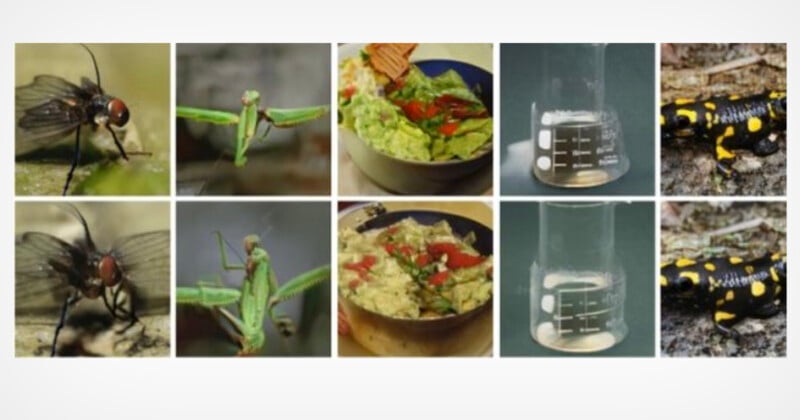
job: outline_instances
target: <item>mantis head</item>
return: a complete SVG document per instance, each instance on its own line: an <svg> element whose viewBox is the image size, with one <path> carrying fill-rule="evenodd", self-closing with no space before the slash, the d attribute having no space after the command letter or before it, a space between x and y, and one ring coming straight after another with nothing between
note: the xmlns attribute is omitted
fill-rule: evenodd
<svg viewBox="0 0 800 420"><path fill-rule="evenodd" d="M254 105L257 106L260 100L260 92L253 90L248 90L243 93L241 100L242 105L246 107Z"/></svg>
<svg viewBox="0 0 800 420"><path fill-rule="evenodd" d="M244 239L244 247L245 251L248 255L251 254L256 247L260 247L260 239L258 235L247 235Z"/></svg>

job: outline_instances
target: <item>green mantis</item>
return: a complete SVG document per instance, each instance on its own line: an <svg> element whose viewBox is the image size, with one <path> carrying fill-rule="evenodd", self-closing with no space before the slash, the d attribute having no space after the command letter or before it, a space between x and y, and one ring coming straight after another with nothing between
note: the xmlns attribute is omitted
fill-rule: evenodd
<svg viewBox="0 0 800 420"><path fill-rule="evenodd" d="M247 160L245 154L256 134L258 124L263 121L267 122L267 127L260 140L266 139L270 129L273 125L280 128L293 127L320 118L328 112L329 106L316 106L300 108L282 109L275 108L259 109L260 93L254 90L247 90L241 97L242 109L239 115L229 112L181 106L176 107L177 117L189 119L219 125L237 125L237 132L234 164L238 167L243 167Z"/></svg>
<svg viewBox="0 0 800 420"><path fill-rule="evenodd" d="M264 319L268 315L276 328L285 338L294 334L295 326L289 317L275 309L276 305L291 298L324 281L330 277L330 266L326 265L313 269L298 276L279 286L267 251L263 248L257 235L247 235L243 241L247 260L242 264L229 264L225 247L225 242L220 232L216 232L223 270L244 270L245 276L241 289L226 288L219 285L213 286L199 284L195 287L176 287L176 303L200 306L210 309L221 323L223 317L235 331L225 328L233 340L239 344L240 349L237 355L251 355L257 353L265 344L266 339L263 326ZM235 316L225 306L238 303L240 317Z"/></svg>

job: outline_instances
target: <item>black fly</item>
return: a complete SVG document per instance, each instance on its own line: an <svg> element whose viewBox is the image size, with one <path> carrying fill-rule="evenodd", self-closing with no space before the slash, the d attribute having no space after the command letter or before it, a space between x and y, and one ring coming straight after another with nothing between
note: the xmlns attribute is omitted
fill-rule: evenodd
<svg viewBox="0 0 800 420"><path fill-rule="evenodd" d="M41 294L52 293L54 297L63 301L51 348L51 357L56 354L58 336L67 318L68 309L82 298L101 299L113 318L129 322L125 331L138 321L135 303L147 295L169 295L169 231L165 230L146 232L123 237L116 240L108 251L99 251L92 239L86 221L77 208L66 204L63 208L80 222L84 237L72 244L50 234L38 232L26 232L16 236L16 298L18 302L35 299Z"/></svg>
<svg viewBox="0 0 800 420"><path fill-rule="evenodd" d="M37 75L30 84L16 88L16 157L45 147L75 132L75 140L72 163L61 195L66 195L74 171L80 160L80 134L82 125L89 124L94 130L101 126L110 132L122 157L128 161L128 157L111 126L122 127L126 125L129 119L129 111L124 102L116 97L106 94L101 87L99 70L94 54L86 45L80 44L90 55L95 69L96 83L83 76L80 87L54 75Z"/></svg>

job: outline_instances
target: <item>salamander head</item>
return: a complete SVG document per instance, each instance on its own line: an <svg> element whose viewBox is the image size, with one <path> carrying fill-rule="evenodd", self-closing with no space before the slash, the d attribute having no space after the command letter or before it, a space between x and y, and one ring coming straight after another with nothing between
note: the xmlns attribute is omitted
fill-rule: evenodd
<svg viewBox="0 0 800 420"><path fill-rule="evenodd" d="M661 107L660 121L661 139L666 140L680 138L690 138L698 134L696 130L697 124L697 114L691 109L680 106L673 102L665 105Z"/></svg>
<svg viewBox="0 0 800 420"><path fill-rule="evenodd" d="M713 280L709 277L699 272L697 267L693 266L679 267L674 263L662 266L660 277L660 285L662 296L668 297L672 300L685 301L702 301L708 295L709 287L713 287Z"/></svg>

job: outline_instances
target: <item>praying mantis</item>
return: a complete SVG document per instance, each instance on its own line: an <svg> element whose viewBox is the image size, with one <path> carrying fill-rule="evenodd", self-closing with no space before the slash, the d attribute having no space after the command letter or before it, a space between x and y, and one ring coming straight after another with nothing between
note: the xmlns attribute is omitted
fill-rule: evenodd
<svg viewBox="0 0 800 420"><path fill-rule="evenodd" d="M213 285L199 284L195 287L176 287L176 304L201 306L211 310L221 325L226 321L235 331L223 327L233 341L239 344L240 349L237 354L241 356L257 354L265 344L266 340L263 326L264 318L268 315L279 333L285 337L291 337L296 330L292 320L286 315L275 310L276 305L298 295L330 278L330 266L326 265L315 268L300 275L279 286L268 253L262 246L258 235L249 235L244 238L244 249L246 253L246 261L241 264L229 264L225 247L225 240L218 230L216 233L223 270L243 270L245 274L241 289L225 288L221 284ZM239 317L231 313L225 306L238 303Z"/></svg>
<svg viewBox="0 0 800 420"><path fill-rule="evenodd" d="M285 109L273 108L259 109L260 93L254 90L246 90L241 99L242 109L239 115L229 112L182 106L176 107L177 118L184 118L219 125L237 125L237 131L234 161L235 167L243 167L247 160L245 154L256 134L258 125L262 120L268 123L267 127L260 140L266 139L270 129L273 125L280 128L293 127L320 118L328 112L329 106L317 106Z"/></svg>

